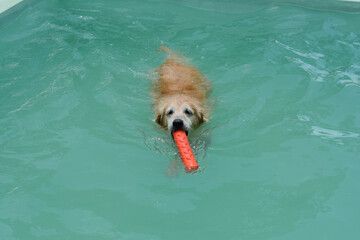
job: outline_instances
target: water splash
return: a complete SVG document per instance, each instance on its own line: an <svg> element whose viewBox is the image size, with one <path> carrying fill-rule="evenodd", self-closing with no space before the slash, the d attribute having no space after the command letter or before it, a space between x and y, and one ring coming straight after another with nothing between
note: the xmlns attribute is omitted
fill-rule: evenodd
<svg viewBox="0 0 360 240"><path fill-rule="evenodd" d="M159 153L165 156L176 156L177 154L175 146L170 140L170 138L165 136L166 135L160 136L154 136L144 132L142 132L142 133L144 137L144 143L147 148L152 151L155 152Z"/></svg>

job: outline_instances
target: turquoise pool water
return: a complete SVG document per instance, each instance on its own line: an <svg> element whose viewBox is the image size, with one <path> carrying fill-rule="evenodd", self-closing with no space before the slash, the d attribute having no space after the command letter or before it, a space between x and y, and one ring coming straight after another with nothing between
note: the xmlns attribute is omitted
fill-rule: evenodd
<svg viewBox="0 0 360 240"><path fill-rule="evenodd" d="M97 239L155 240L162 239L264 239L275 240L332 239L360 239L360 199L360 145L360 4L331 1L255 1L205 1L42 1L0 21L0 235L3 240L22 239ZM168 166L179 161L170 136L154 125L148 93L148 72L161 63L165 56L156 50L162 44L186 54L213 83L212 100L216 102L211 121L190 137L202 171L193 175L186 174L180 165L169 175Z"/></svg>

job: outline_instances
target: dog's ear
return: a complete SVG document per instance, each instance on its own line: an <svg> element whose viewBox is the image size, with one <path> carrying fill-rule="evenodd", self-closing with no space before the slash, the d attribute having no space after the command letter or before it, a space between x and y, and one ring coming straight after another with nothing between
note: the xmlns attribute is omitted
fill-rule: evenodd
<svg viewBox="0 0 360 240"><path fill-rule="evenodd" d="M205 113L201 111L200 113L199 111L199 120L200 124L204 123L209 121L207 114L205 114Z"/></svg>
<svg viewBox="0 0 360 240"><path fill-rule="evenodd" d="M153 121L160 125L161 123L161 119L162 117L160 113L157 113L155 119Z"/></svg>
<svg viewBox="0 0 360 240"><path fill-rule="evenodd" d="M160 112L156 113L156 116L154 120L152 120L162 127L166 129L167 127L166 125L165 127L164 117L164 113Z"/></svg>
<svg viewBox="0 0 360 240"><path fill-rule="evenodd" d="M193 106L193 108L198 119L199 124L201 124L209 121L207 113L205 112L203 108L201 108Z"/></svg>

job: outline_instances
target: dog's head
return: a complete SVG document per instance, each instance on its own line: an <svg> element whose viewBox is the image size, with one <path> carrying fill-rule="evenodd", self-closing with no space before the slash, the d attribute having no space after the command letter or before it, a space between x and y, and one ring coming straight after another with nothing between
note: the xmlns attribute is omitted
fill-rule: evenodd
<svg viewBox="0 0 360 240"><path fill-rule="evenodd" d="M201 103L194 99L190 97L181 95L176 95L178 96L165 97L159 101L156 107L156 115L155 122L165 129L169 130L171 133L180 130L186 131L186 135L192 129L196 128L200 125L208 120L206 111L204 107Z"/></svg>

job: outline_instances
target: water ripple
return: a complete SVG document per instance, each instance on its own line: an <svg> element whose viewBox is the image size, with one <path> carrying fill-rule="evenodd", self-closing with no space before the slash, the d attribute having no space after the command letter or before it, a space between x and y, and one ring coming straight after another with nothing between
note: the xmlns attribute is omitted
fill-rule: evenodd
<svg viewBox="0 0 360 240"><path fill-rule="evenodd" d="M324 139L332 139L339 143L339 144L343 144L341 140L339 139L350 138L359 138L360 134L352 132L335 130L331 129L324 128L316 126L312 126L311 129L311 135L317 136Z"/></svg>
<svg viewBox="0 0 360 240"><path fill-rule="evenodd" d="M343 85L346 86L355 86L360 87L360 65L359 65L354 64L350 66L349 69L343 72L339 72L337 76L339 78L338 83Z"/></svg>
<svg viewBox="0 0 360 240"><path fill-rule="evenodd" d="M325 55L320 53L315 52L305 53L300 50L294 48L282 43L277 40L275 40L275 44L276 43L282 47L298 55L299 56L308 58L317 60L317 59L325 57Z"/></svg>
<svg viewBox="0 0 360 240"><path fill-rule="evenodd" d="M308 73L313 81L322 82L324 81L324 77L325 78L328 76L329 72L318 68L317 67L310 64L297 58L293 58L287 57L286 58L295 63L299 65L304 71Z"/></svg>

